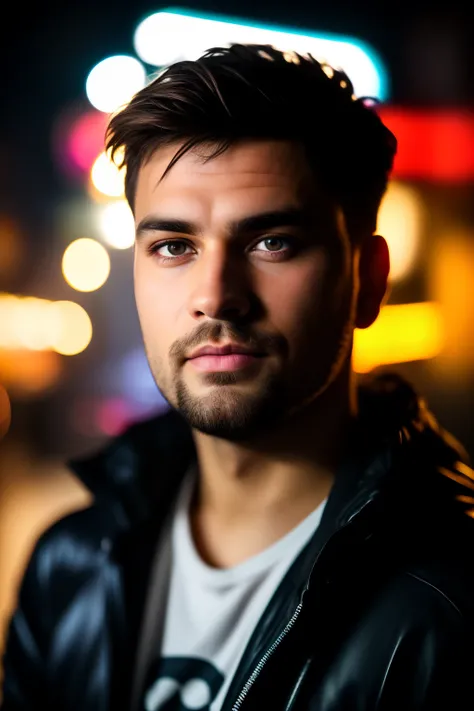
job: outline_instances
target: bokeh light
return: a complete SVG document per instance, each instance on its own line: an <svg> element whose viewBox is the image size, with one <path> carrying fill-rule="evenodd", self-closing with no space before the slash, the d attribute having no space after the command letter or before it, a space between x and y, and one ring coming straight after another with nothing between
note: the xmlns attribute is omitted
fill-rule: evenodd
<svg viewBox="0 0 474 711"><path fill-rule="evenodd" d="M86 83L86 94L91 104L99 111L109 113L115 111L131 100L134 94L144 87L146 82L146 73L145 69L139 60L133 57L125 55L116 55L103 60L96 65L89 73Z"/></svg>
<svg viewBox="0 0 474 711"><path fill-rule="evenodd" d="M97 428L100 432L109 436L117 436L123 432L133 419L133 415L130 406L125 399L118 397L112 397L106 399L97 405L94 415Z"/></svg>
<svg viewBox="0 0 474 711"><path fill-rule="evenodd" d="M473 287L474 261L474 244L472 230L454 227L442 233L428 258L428 284L431 298L440 304L446 323L446 338L443 350L435 365L438 375L460 382L469 383L474 373L474 291Z"/></svg>
<svg viewBox="0 0 474 711"><path fill-rule="evenodd" d="M108 118L103 113L96 111L89 111L76 118L69 129L66 141L66 149L69 157L77 168L86 173L90 171L95 160L103 148L105 139L105 134Z"/></svg>
<svg viewBox="0 0 474 711"><path fill-rule="evenodd" d="M0 332L0 355L15 353L55 351L60 354L71 355L81 352L86 348L92 338L92 324L86 311L78 304L68 301L51 301L34 297L26 297L9 294L0 294L0 321L2 325ZM20 360L17 367L20 371Z"/></svg>
<svg viewBox="0 0 474 711"><path fill-rule="evenodd" d="M321 58L333 66L343 68L350 76L356 95L387 99L387 73L380 58L367 44L346 36L320 36L304 34L297 30L230 21L225 17L212 15L198 16L182 11L160 11L145 18L137 27L134 34L134 45L136 53L145 63L161 67L183 59L195 60L210 47L223 46L233 43L270 44L282 50L295 51L301 54L310 53L317 58Z"/></svg>
<svg viewBox="0 0 474 711"><path fill-rule="evenodd" d="M17 324L21 313L20 308L20 298L10 294L1 293L0 296L0 349L10 349L20 347L20 340L17 329Z"/></svg>
<svg viewBox="0 0 474 711"><path fill-rule="evenodd" d="M438 108L428 108L401 106L391 104L375 107L384 122L397 138L398 148L394 163L393 176L402 179L442 183L447 185L472 181L474 177L474 112L461 107L446 108L442 106Z"/></svg>
<svg viewBox="0 0 474 711"><path fill-rule="evenodd" d="M105 248L98 241L88 238L80 238L71 243L65 250L62 261L62 270L64 278L70 286L79 291L86 292L97 290L104 284L108 277L110 272L110 258Z"/></svg>
<svg viewBox="0 0 474 711"><path fill-rule="evenodd" d="M383 199L379 212L376 231L386 239L389 247L391 264L390 279L393 282L401 280L407 276L414 267L419 248L423 214L423 206L418 192L410 186L397 182L392 182L389 187Z"/></svg>
<svg viewBox="0 0 474 711"><path fill-rule="evenodd" d="M32 297L24 297L17 300L16 307L13 312L14 314L14 324L19 347L26 348L30 350L44 350L50 348L50 331L48 319L48 311L49 301Z"/></svg>
<svg viewBox="0 0 474 711"><path fill-rule="evenodd" d="M424 302L384 306L377 320L368 329L355 329L354 334L354 348L353 361L355 373L366 373L379 366L433 358L441 353L446 339L446 330L445 323L440 305L434 302Z"/></svg>
<svg viewBox="0 0 474 711"><path fill-rule="evenodd" d="M111 197L123 197L124 191L125 169L119 169L106 153L102 152L97 158L93 164L91 171L91 180L96 190L105 195ZM116 160L119 161L119 155Z"/></svg>
<svg viewBox="0 0 474 711"><path fill-rule="evenodd" d="M47 308L49 301L32 297L17 296L5 293L0 293L0 349L11 350L19 349L34 350L44 350L50 348Z"/></svg>
<svg viewBox="0 0 474 711"><path fill-rule="evenodd" d="M40 395L54 387L59 383L63 370L60 356L52 351L33 351L25 349L21 350L0 350L0 377L12 398L19 397Z"/></svg>
<svg viewBox="0 0 474 711"><path fill-rule="evenodd" d="M68 301L58 301L49 304L50 335L51 347L58 353L64 355L75 355L84 351L91 341L93 329L91 321L85 309L76 303Z"/></svg>
<svg viewBox="0 0 474 711"><path fill-rule="evenodd" d="M103 240L111 247L122 250L133 246L135 238L135 227L133 215L129 206L125 200L118 200L99 207L98 224Z"/></svg>

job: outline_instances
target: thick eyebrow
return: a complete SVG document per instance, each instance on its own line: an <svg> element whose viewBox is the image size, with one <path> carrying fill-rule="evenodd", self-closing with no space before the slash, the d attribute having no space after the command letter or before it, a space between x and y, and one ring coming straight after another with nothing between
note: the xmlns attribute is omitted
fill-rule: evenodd
<svg viewBox="0 0 474 711"><path fill-rule="evenodd" d="M289 207L283 209L251 215L230 223L228 230L229 234L233 237L243 233L263 231L279 227L303 227L309 225L309 216L307 211L302 208ZM142 219L136 229L137 240L150 232L167 232L191 235L197 235L201 231L197 225L189 221L151 215Z"/></svg>

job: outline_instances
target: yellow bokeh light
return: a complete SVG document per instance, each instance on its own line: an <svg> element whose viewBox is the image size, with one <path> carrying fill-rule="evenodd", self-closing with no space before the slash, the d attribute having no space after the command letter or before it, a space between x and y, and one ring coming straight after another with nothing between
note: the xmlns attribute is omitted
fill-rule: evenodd
<svg viewBox="0 0 474 711"><path fill-rule="evenodd" d="M50 344L49 339L48 314L47 308L50 302L46 300L32 297L25 297L18 299L15 311L15 328L18 341L18 346L32 350L44 350L48 348Z"/></svg>
<svg viewBox="0 0 474 711"><path fill-rule="evenodd" d="M91 180L96 190L105 195L111 197L123 197L124 191L125 169L120 169L116 166L121 162L121 155L116 155L116 163L111 160L109 155L104 152L98 156L93 165L91 171Z"/></svg>
<svg viewBox="0 0 474 711"><path fill-rule="evenodd" d="M437 356L442 350L445 338L445 328L441 308L437 303L431 302L384 306L374 324L367 329L362 330L356 329L354 333L354 349L353 360L354 370L359 373L366 373L378 366L427 359Z"/></svg>
<svg viewBox="0 0 474 711"><path fill-rule="evenodd" d="M0 348L13 348L20 347L20 341L17 329L17 324L20 313L20 299L12 294L1 293L0 296Z"/></svg>
<svg viewBox="0 0 474 711"><path fill-rule="evenodd" d="M409 186L396 182L392 182L389 187L382 201L377 220L377 232L386 239L389 247L391 267L390 277L391 281L399 281L409 274L414 265L419 247L422 217L422 204L421 199L417 191Z"/></svg>
<svg viewBox="0 0 474 711"><path fill-rule="evenodd" d="M0 350L0 378L12 395L27 396L41 394L57 385L62 374L61 357L50 350L36 351L26 349L16 350Z"/></svg>
<svg viewBox="0 0 474 711"><path fill-rule="evenodd" d="M436 364L436 369L445 377L466 378L466 383L474 371L474 289L473 285L474 263L474 244L469 229L452 229L439 239L429 257L428 281L430 294L441 306L446 321L446 341L441 355Z"/></svg>
<svg viewBox="0 0 474 711"><path fill-rule="evenodd" d="M0 332L0 353L4 359L1 363L14 362L16 357L19 370L22 363L34 364L44 362L39 360L18 361L19 355L31 352L56 352L65 355L72 355L82 352L90 342L92 335L92 324L86 311L78 304L68 301L52 302L44 299L0 293L0 317L2 325Z"/></svg>
<svg viewBox="0 0 474 711"><path fill-rule="evenodd" d="M110 271L110 259L105 247L95 240L87 238L81 238L71 243L64 252L62 263L62 270L64 278L70 286L79 291L86 292L94 291L102 286L108 278Z"/></svg>
<svg viewBox="0 0 474 711"><path fill-rule="evenodd" d="M92 338L92 323L86 311L79 305L73 302L67 301L54 302L49 305L50 333L51 348L55 351L63 355L75 355L85 350Z"/></svg>

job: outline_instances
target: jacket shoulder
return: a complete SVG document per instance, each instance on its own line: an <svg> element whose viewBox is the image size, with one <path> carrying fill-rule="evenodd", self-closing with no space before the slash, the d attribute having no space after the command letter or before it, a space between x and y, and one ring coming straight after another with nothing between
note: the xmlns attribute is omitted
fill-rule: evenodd
<svg viewBox="0 0 474 711"><path fill-rule="evenodd" d="M104 594L104 585L95 585L96 581L114 580L115 568L108 564L110 543L121 529L120 520L110 507L93 505L88 508L67 515L49 527L38 539L28 562L19 591L17 605L9 625L4 656L4 708L37 708L37 698L47 698L51 691L52 669L61 670L61 681L58 676L58 688L67 676L68 669L73 670L63 659L77 659L81 636L88 629L89 641L94 640L100 650L101 639L106 639L103 628L91 612L100 608Z"/></svg>
<svg viewBox="0 0 474 711"><path fill-rule="evenodd" d="M47 528L39 537L34 547L30 562L30 567L33 563L45 575L52 566L59 564L68 565L71 561L75 561L74 571L85 562L84 556L86 552L90 555L94 550L99 554L109 550L113 541L126 525L119 512L104 504L92 504L92 505L64 516Z"/></svg>
<svg viewBox="0 0 474 711"><path fill-rule="evenodd" d="M55 626L55 622L65 609L77 596L78 592L94 578L105 566L113 540L121 530L121 523L116 513L109 507L94 504L88 508L76 511L63 517L49 527L39 536L28 561L20 587L17 606L12 621L12 630L26 619L33 635L37 639L47 639Z"/></svg>
<svg viewBox="0 0 474 711"><path fill-rule="evenodd" d="M66 515L47 528L39 537L34 546L25 570L19 592L18 608L35 609L37 605L42 608L44 622L49 617L54 617L56 611L62 607L62 602L69 598L104 565L114 539L121 531L121 523L116 512L109 507L94 504L89 507Z"/></svg>

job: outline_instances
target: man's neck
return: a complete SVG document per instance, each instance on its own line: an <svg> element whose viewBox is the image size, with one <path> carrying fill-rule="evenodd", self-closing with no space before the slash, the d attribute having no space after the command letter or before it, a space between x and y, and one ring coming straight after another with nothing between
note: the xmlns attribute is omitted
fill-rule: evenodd
<svg viewBox="0 0 474 711"><path fill-rule="evenodd" d="M191 520L195 542L202 557L209 563L218 567L232 566L263 550L290 531L328 497L337 470L344 456L349 433L352 428L356 415L351 392L347 389L344 397L331 399L330 406L322 400L253 442L237 443L215 438L198 432L194 433L198 457L199 475L198 486L193 502Z"/></svg>

